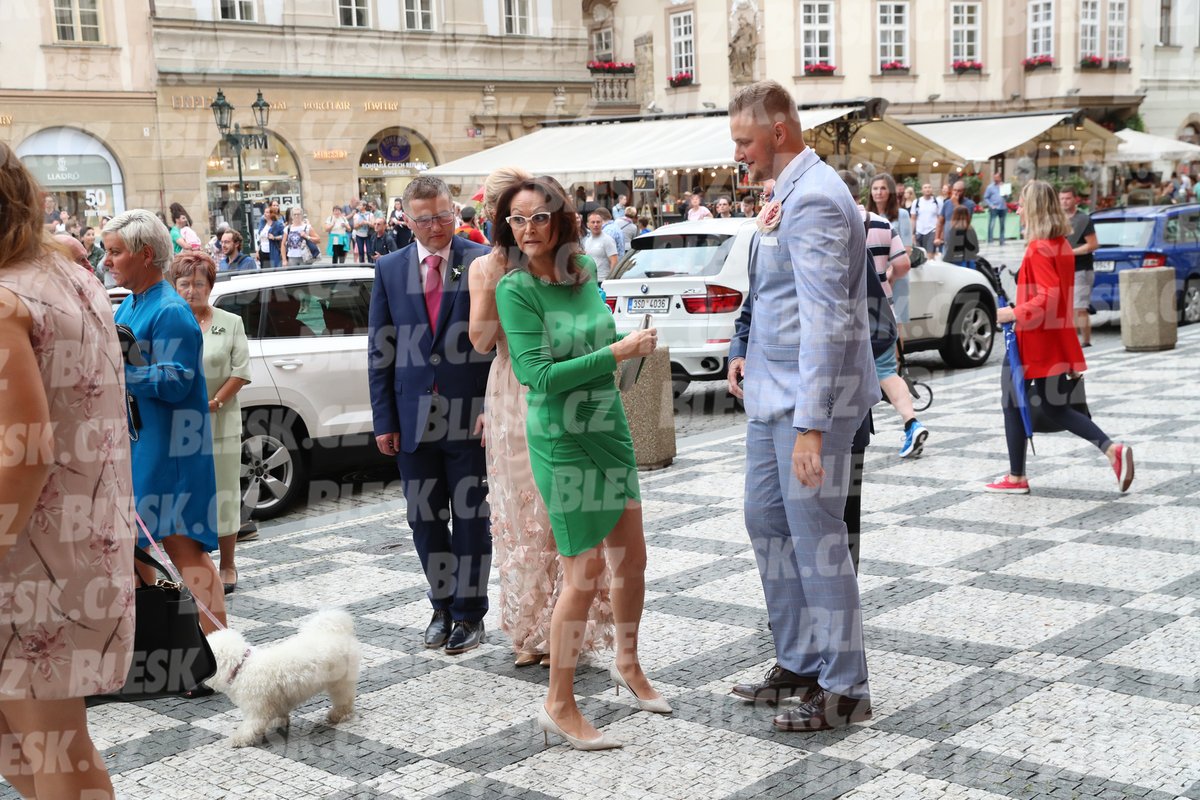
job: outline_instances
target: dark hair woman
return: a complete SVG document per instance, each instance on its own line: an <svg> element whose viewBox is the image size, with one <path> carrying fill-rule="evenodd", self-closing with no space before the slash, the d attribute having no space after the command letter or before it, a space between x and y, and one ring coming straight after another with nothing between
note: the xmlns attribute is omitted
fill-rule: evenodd
<svg viewBox="0 0 1200 800"><path fill-rule="evenodd" d="M670 713L670 706L651 686L637 658L638 631L644 602L646 553L636 468L630 431L612 375L619 361L651 354L656 346L656 330L642 330L618 339L611 313L597 291L586 286L595 282L595 263L580 254L578 217L557 183L537 178L516 183L501 194L496 213L496 243L505 249L510 270L496 287L496 304L517 379L528 388L528 449L534 480L546 504L563 571L563 585L552 615L550 637L551 676L548 699L537 711L542 731L560 734L576 749L606 749L621 745L598 731L580 713L573 692L575 667L599 579L606 562L613 575L611 598L616 631L616 661L610 673L616 685L626 687L643 710Z"/></svg>
<svg viewBox="0 0 1200 800"><path fill-rule="evenodd" d="M1027 232L1028 244L1017 279L1017 297L1014 306L997 309L997 323L1014 323L1019 352L1027 385L1027 403L1038 406L1054 425L1094 444L1108 459L1122 492L1128 489L1134 478L1133 452L1129 445L1114 443L1089 417L1069 406L1071 380L1087 369L1083 353L1075 332L1073 320L1074 253L1066 237L1073 230L1052 186L1044 181L1031 181L1022 189L1018 213ZM1030 493L1025 467L1027 437L1012 385L1010 365L1006 357L1002 371L1002 403L1010 468L1009 473L986 486L987 491L1014 494Z"/></svg>

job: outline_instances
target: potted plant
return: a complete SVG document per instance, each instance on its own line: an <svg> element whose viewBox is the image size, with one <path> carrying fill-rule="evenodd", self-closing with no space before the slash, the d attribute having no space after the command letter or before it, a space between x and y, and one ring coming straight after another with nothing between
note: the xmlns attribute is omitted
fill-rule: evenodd
<svg viewBox="0 0 1200 800"><path fill-rule="evenodd" d="M823 62L805 64L804 70L806 74L811 76L830 75L834 74L837 66Z"/></svg>
<svg viewBox="0 0 1200 800"><path fill-rule="evenodd" d="M908 74L909 70L909 66L903 62L897 61L892 61L890 62L882 62L880 66L881 73Z"/></svg>
<svg viewBox="0 0 1200 800"><path fill-rule="evenodd" d="M983 68L982 62L969 60L957 60L952 63L952 68L955 73L961 75L968 72L981 73Z"/></svg>
<svg viewBox="0 0 1200 800"><path fill-rule="evenodd" d="M1094 55L1084 55L1080 60L1080 64L1079 65L1081 69L1100 69L1103 65L1103 60L1101 57Z"/></svg>
<svg viewBox="0 0 1200 800"><path fill-rule="evenodd" d="M1021 62L1027 72L1035 70L1044 67L1052 67L1054 63L1054 56L1046 55L1039 55L1026 58Z"/></svg>
<svg viewBox="0 0 1200 800"><path fill-rule="evenodd" d="M1120 70L1128 69L1130 66L1130 59L1126 58L1110 58L1108 61L1108 68Z"/></svg>
<svg viewBox="0 0 1200 800"><path fill-rule="evenodd" d="M586 67L594 74L624 74L633 73L635 69L635 64L631 62L589 61Z"/></svg>
<svg viewBox="0 0 1200 800"><path fill-rule="evenodd" d="M669 77L669 85L673 88L678 88L688 86L693 83L693 74L690 72L683 71Z"/></svg>

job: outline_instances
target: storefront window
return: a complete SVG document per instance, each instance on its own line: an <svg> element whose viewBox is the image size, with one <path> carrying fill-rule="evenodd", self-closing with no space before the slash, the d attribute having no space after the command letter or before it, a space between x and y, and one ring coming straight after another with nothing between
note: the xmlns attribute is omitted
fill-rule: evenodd
<svg viewBox="0 0 1200 800"><path fill-rule="evenodd" d="M406 128L394 127L380 131L367 144L361 153L358 177L360 199L373 202L380 208L391 208L393 199L401 197L405 188L412 179L438 163L427 141L417 133Z"/></svg>
<svg viewBox="0 0 1200 800"><path fill-rule="evenodd" d="M298 164L289 146L272 132L268 131L255 136L251 136L241 154L245 201L249 210L251 232L256 229L265 207L272 200L277 200L284 214L290 206L302 206L302 190ZM207 164L207 190L209 213L209 230L214 232L221 223L228 224L242 232L246 241L252 241L246 229L245 214L239 213L238 202L238 165L236 150L224 140L213 149Z"/></svg>
<svg viewBox="0 0 1200 800"><path fill-rule="evenodd" d="M46 192L53 197L58 210L65 211L82 226L100 224L102 216L114 216L125 210L122 175L115 159L103 143L82 131L72 128L53 128L38 132L17 146L16 153Z"/></svg>

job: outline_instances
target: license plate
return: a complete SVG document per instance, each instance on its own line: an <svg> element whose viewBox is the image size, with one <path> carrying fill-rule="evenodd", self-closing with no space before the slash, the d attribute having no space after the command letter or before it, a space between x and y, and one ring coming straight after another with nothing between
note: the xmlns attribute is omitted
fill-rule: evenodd
<svg viewBox="0 0 1200 800"><path fill-rule="evenodd" d="M654 313L667 312L669 308L669 297L637 297L629 299L628 311L631 313L636 312L647 312Z"/></svg>
<svg viewBox="0 0 1200 800"><path fill-rule="evenodd" d="M1100 272L1112 272L1115 268L1115 262L1110 260L1105 260L1103 261L1095 261L1093 266L1095 271Z"/></svg>

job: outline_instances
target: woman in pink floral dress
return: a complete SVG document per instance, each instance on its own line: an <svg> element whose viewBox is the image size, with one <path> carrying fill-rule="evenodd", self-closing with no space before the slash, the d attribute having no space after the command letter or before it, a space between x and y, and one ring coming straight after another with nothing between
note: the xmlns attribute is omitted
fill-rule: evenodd
<svg viewBox="0 0 1200 800"><path fill-rule="evenodd" d="M53 248L42 228L40 189L9 148L0 143L0 387L0 520L0 740L3 744L0 772L24 797L112 797L112 785L88 733L84 697L118 690L129 671L133 636L133 499L122 365L109 301L100 283ZM56 757L42 757L52 746L61 748Z"/></svg>
<svg viewBox="0 0 1200 800"><path fill-rule="evenodd" d="M506 260L502 251L495 250L487 256L476 260L469 271L469 288L471 299L470 335L476 350L486 353L495 347L497 353L490 370L485 397L484 428L494 561L500 582L500 629L512 639L516 666L549 665L548 643L551 617L563 576L546 508L532 477L526 438L527 389L516 380L496 310L495 287L506 271ZM581 652L586 653L613 647L614 625L608 588L610 581L606 565L590 614ZM484 183L484 206L489 219L494 213L497 199L510 185L530 177L524 170L510 167L494 171Z"/></svg>

